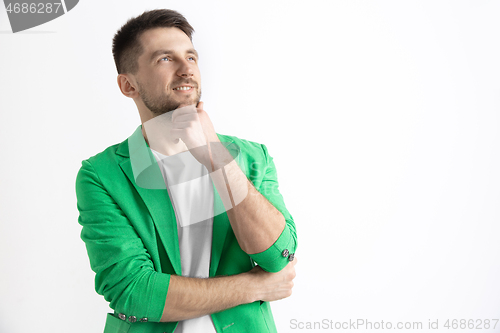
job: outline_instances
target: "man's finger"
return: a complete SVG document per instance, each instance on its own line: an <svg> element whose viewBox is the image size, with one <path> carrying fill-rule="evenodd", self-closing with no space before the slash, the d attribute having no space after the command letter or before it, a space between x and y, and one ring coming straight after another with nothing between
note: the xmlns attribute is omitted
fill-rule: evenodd
<svg viewBox="0 0 500 333"><path fill-rule="evenodd" d="M176 115L175 119L171 119L173 123L182 122L197 121L199 116L195 113L190 113L188 114L184 114Z"/></svg>
<svg viewBox="0 0 500 333"><path fill-rule="evenodd" d="M204 103L200 101L200 103L199 101L196 107L198 109L204 110L203 109L203 107Z"/></svg>
<svg viewBox="0 0 500 333"><path fill-rule="evenodd" d="M197 110L194 106L194 103L193 105L189 105L177 108L177 109L173 111L172 116L172 121L176 121L175 120L178 116L186 114L195 113L197 112Z"/></svg>

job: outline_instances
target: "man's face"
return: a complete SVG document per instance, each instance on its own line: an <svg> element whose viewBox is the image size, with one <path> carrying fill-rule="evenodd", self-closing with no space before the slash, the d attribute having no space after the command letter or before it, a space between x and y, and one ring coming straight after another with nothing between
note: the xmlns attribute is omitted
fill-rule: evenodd
<svg viewBox="0 0 500 333"><path fill-rule="evenodd" d="M144 52L138 57L138 71L135 75L139 93L145 106L156 115L160 115L186 105L197 104L201 96L201 85L197 54L188 36L178 28L155 28L144 32L140 37Z"/></svg>

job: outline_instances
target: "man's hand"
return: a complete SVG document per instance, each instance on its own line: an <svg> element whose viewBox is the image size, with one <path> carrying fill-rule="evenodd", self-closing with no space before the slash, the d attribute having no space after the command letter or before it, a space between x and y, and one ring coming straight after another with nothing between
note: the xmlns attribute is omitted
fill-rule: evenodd
<svg viewBox="0 0 500 333"><path fill-rule="evenodd" d="M255 300L270 301L274 301L289 297L292 293L293 281L296 275L295 270L295 266L297 262L297 256L294 260L287 264L287 266L277 273L273 273L267 272L258 266L255 267L246 274L250 274L251 279L250 286L255 292Z"/></svg>
<svg viewBox="0 0 500 333"><path fill-rule="evenodd" d="M211 168L212 162L211 153L209 144L215 142L220 142L216 134L212 123L206 111L203 110L203 102L199 102L195 109L194 105L180 108L174 111L172 115L172 122L173 126L171 134L176 144L180 139L184 142L191 153L197 160L208 168Z"/></svg>

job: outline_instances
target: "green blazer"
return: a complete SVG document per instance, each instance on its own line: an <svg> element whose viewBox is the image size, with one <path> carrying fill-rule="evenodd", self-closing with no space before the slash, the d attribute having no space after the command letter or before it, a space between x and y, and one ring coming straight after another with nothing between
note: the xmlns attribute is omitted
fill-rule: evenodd
<svg viewBox="0 0 500 333"><path fill-rule="evenodd" d="M77 206L80 214L78 221L82 225L81 238L85 243L91 267L95 274L95 291L106 299L115 312L107 314L104 333L173 332L178 322L160 322L164 307L171 275L181 275L181 267L176 218L160 169L142 135L141 124L129 138L82 162L76 181ZM267 271L276 272L284 268L297 247L296 228L292 217L286 208L278 187L276 168L264 145L231 136L216 134L236 160L242 170L260 193L282 213L286 221L286 226L274 244L263 252L249 255L241 249L236 239L216 189L214 212L223 212L213 218L212 247L209 276L233 275L249 271L257 264ZM258 301L240 305L211 315L217 332L277 332L269 302Z"/></svg>

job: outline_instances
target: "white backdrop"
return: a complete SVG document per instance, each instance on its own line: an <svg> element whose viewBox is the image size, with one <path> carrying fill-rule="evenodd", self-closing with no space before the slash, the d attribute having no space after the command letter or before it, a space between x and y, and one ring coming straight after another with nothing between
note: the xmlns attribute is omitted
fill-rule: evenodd
<svg viewBox="0 0 500 333"><path fill-rule="evenodd" d="M439 332L470 331L451 328L452 320L473 319L475 325L482 323L482 332L500 331L500 322L494 329L485 329L485 320L500 319L500 136L500 35L500 1L224 1L112 1L82 0L69 14L27 31L12 35L4 7L0 8L0 125L1 156L0 263L0 333L102 332L109 304L94 291L94 278L80 234L74 184L81 161L128 137L140 122L134 102L120 94L110 47L113 34L127 19L147 9L170 8L182 12L196 30L193 41L200 58L205 107L219 133L234 135L266 144L277 165L281 191L297 225L299 243L297 273L293 297L271 304L279 332L328 331L323 320L339 323L366 319L373 325L421 322L425 333L429 323L438 320ZM322 327L304 329L318 321ZM443 327L449 318L450 330Z"/></svg>

